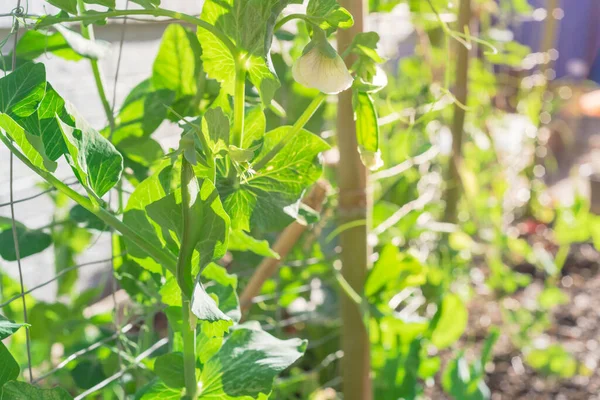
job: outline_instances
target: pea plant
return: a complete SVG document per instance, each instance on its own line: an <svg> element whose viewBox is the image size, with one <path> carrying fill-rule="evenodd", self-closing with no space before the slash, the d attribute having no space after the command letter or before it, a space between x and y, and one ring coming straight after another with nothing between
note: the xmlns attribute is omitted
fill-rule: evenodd
<svg viewBox="0 0 600 400"><path fill-rule="evenodd" d="M236 290L237 279L217 263L228 251L247 250L277 258L266 242L253 238L250 233L279 231L295 220L306 221L311 211L299 203L304 193L323 173L319 156L331 146L304 127L331 94L351 90L366 124L373 122L374 105L368 93L381 88L374 82L377 34L359 34L343 51L343 56L354 55L350 69L329 41L336 30L352 27L354 17L334 0L310 0L305 13L279 16L293 0L206 0L200 17L160 8L157 0L133 0L141 9L116 10L114 1L47 0L62 11L35 19L17 10L16 20L30 27L3 62L7 75L0 80L2 141L12 155L38 175L61 197L77 203L68 216L88 229L113 232L114 266L129 293L148 305L148 287L155 288L168 320L171 352L160 355L153 363L155 378L134 392L137 399L177 398L268 398L274 377L304 355L307 341L297 339L281 340L262 330L258 323L242 323ZM166 29L150 78L135 86L115 116L108 100L97 62L103 43L94 41L93 28L108 18L134 16L169 17L186 24L173 23ZM300 85L320 91L291 125L278 124L266 132L265 110L286 113L273 99L281 84L270 58L273 37L291 20L298 20L310 39L293 63L293 77ZM36 60L46 52L68 60L89 59L109 126L96 131L47 79L44 64ZM15 380L19 373L17 362L3 344L1 353L3 398L71 399L63 388L43 389ZM59 242L59 230L53 235L30 231L24 226L3 221L3 231L15 233L14 259L28 256ZM165 119L177 123L182 133L178 148L164 155L151 135ZM377 130L366 127L358 141L367 160L377 156ZM67 162L82 190L77 190L54 175L60 163ZM0 331L4 340L22 326L2 317ZM118 188L118 209L113 210L107 194ZM107 11L88 10L88 3L101 4ZM123 185L134 187L125 199ZM31 317L31 333L40 328ZM80 33L72 29L73 23L80 23Z"/></svg>

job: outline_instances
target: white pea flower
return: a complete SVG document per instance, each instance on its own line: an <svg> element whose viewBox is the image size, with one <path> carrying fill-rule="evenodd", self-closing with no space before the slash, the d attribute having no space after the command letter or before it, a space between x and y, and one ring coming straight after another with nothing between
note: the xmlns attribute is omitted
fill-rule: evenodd
<svg viewBox="0 0 600 400"><path fill-rule="evenodd" d="M292 70L294 79L299 83L307 87L317 89L322 92L328 94L336 94L349 88L353 82L353 78L343 60L328 42L324 40L314 40L305 48L304 53L294 64Z"/></svg>

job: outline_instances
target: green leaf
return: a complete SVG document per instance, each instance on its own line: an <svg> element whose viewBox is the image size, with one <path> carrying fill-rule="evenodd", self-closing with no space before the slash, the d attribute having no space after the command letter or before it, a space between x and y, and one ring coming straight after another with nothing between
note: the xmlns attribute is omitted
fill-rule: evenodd
<svg viewBox="0 0 600 400"><path fill-rule="evenodd" d="M239 230L231 230L229 237L229 244L228 249L231 251L239 251L244 252L248 251L261 256L279 259L280 258L278 254L270 248L268 241L264 240L258 240Z"/></svg>
<svg viewBox="0 0 600 400"><path fill-rule="evenodd" d="M182 399L183 394L181 389L172 388L159 381L155 381L136 395L136 400L178 400Z"/></svg>
<svg viewBox="0 0 600 400"><path fill-rule="evenodd" d="M72 121L65 121L57 117L69 154L68 161L79 180L84 186L90 189L100 198L107 193L120 179L123 166L123 158L113 145L89 125L70 104L66 103L65 108Z"/></svg>
<svg viewBox="0 0 600 400"><path fill-rule="evenodd" d="M175 100L175 92L168 89L161 89L157 90L152 86L152 82L148 79L137 85L129 94L125 100L115 120L116 127L112 133L112 141L117 147L125 140L131 138L135 139L142 138L148 138L161 124L167 117L168 109ZM102 131L105 137L110 135L109 127Z"/></svg>
<svg viewBox="0 0 600 400"><path fill-rule="evenodd" d="M205 136L211 148L211 154L217 154L228 149L230 132L230 123L228 118L223 111L221 107L210 109L209 108L204 115L202 122L202 132Z"/></svg>
<svg viewBox="0 0 600 400"><path fill-rule="evenodd" d="M245 117L245 121L243 143L243 148L247 149L257 145L261 144L266 130L266 118L263 110L259 107L252 107L247 113Z"/></svg>
<svg viewBox="0 0 600 400"><path fill-rule="evenodd" d="M48 163L48 159L43 148L43 145L37 136L28 134L21 126L6 114L0 114L0 126L7 134L17 144L21 151L34 166L42 170L47 170L54 171L56 168L56 164ZM4 134L1 131L0 134Z"/></svg>
<svg viewBox="0 0 600 400"><path fill-rule="evenodd" d="M329 148L326 142L315 135L305 130L301 130L291 139L286 144L264 167L257 171L240 184L239 188L223 187L223 194L225 198L224 205L233 222L233 228L237 230L249 230L250 226L267 231L282 229L298 217L301 198L305 190L320 177L322 170L318 157L319 153ZM265 134L264 144L256 160L260 160L283 140L288 134L291 127L283 126Z"/></svg>
<svg viewBox="0 0 600 400"><path fill-rule="evenodd" d="M25 382L11 381L2 386L2 400L72 400L73 398L62 388L45 389L40 389Z"/></svg>
<svg viewBox="0 0 600 400"><path fill-rule="evenodd" d="M491 394L489 389L481 377L482 376L474 375L472 369L461 351L458 356L450 361L446 367L442 377L442 385L445 391L451 395L454 399L469 400L484 400L489 399Z"/></svg>
<svg viewBox="0 0 600 400"><path fill-rule="evenodd" d="M70 373L76 385L82 389L89 389L106 379L102 364L97 360L81 360Z"/></svg>
<svg viewBox="0 0 600 400"><path fill-rule="evenodd" d="M269 105L280 83L270 63L270 51L275 20L282 10L291 1L287 0L246 0L242 1L226 0L207 0L204 4L201 18L223 32L231 40L247 59L244 64L248 73L248 77L259 92L264 106ZM198 37L202 45L204 66L208 76L220 82L224 91L233 95L236 68L234 58L227 46L211 33L199 27Z"/></svg>
<svg viewBox="0 0 600 400"><path fill-rule="evenodd" d="M200 256L199 265L201 269L210 262L223 257L227 250L227 240L229 228L229 217L224 210L215 187L209 180L203 180L200 187L195 187L196 192L191 194L192 198L191 212L194 223L190 241L197 244L195 246ZM162 227L174 232L181 240L182 222L181 191L178 190L147 206L146 210L151 219Z"/></svg>
<svg viewBox="0 0 600 400"><path fill-rule="evenodd" d="M10 336L20 329L22 327L26 325L24 324L15 323L4 317L4 316L0 315L0 340L3 340Z"/></svg>
<svg viewBox="0 0 600 400"><path fill-rule="evenodd" d="M201 273L201 280L207 282L205 288L207 293L217 300L219 309L224 313L232 320L236 323L240 321L241 317L241 312L239 306L239 300L237 294L237 276L228 274L226 269L214 263L210 263Z"/></svg>
<svg viewBox="0 0 600 400"><path fill-rule="evenodd" d="M48 83L46 87L46 93L36 112L24 118L16 118L15 121L27 132L26 137L32 146L34 142L32 137L41 138L41 146L36 146L37 151L44 160L44 164L51 172L55 169L57 165L49 165L47 161L55 161L67 151L66 145L62 136L62 132L55 115L67 118L64 108L65 103L61 96L56 92L52 86ZM11 134L19 143L22 150L24 150L19 140L15 138L16 135ZM51 166L55 168L48 168Z"/></svg>
<svg viewBox="0 0 600 400"><path fill-rule="evenodd" d="M70 209L69 215L69 219L79 224L88 229L92 229L100 231L109 231L110 229L106 224L93 213L81 206L77 204Z"/></svg>
<svg viewBox="0 0 600 400"><path fill-rule="evenodd" d="M0 79L0 112L8 114L12 117L26 117L34 113L43 99L45 94L46 86L46 74L44 64L27 63L4 77Z"/></svg>
<svg viewBox="0 0 600 400"><path fill-rule="evenodd" d="M35 230L30 230L21 224L17 224L16 228L17 232L17 239L19 246L19 254L21 258L24 258L41 252L47 248L52 244L52 240L51 236L41 231ZM11 261L16 261L17 259L13 234L12 227L0 232L0 255L4 260Z"/></svg>
<svg viewBox="0 0 600 400"><path fill-rule="evenodd" d="M449 346L459 339L465 330L468 322L468 311L462 300L457 296L453 294L447 294L442 301L438 313L440 313L438 321L433 331L431 339L434 345L441 349Z"/></svg>
<svg viewBox="0 0 600 400"><path fill-rule="evenodd" d="M147 206L165 197L171 190L171 178L172 167L168 161L164 161L156 170L153 174L138 185L130 197L125 210L123 221L128 225L134 229L156 248L166 248L166 243L163 238L162 228L155 222L150 219L146 210ZM125 238L128 251L130 256L144 268L154 273L162 273L163 267L150 257L147 253Z"/></svg>
<svg viewBox="0 0 600 400"><path fill-rule="evenodd" d="M95 60L98 60L105 57L110 52L110 43L100 40L91 40L87 39L80 34L61 25L55 25L54 27L64 39L69 48L73 50L77 54L83 57ZM60 56L60 52L56 54Z"/></svg>
<svg viewBox="0 0 600 400"><path fill-rule="evenodd" d="M365 294L370 297L378 294L383 295L383 298L387 300L405 288L413 286L419 286L425 284L427 280L426 275L426 270L420 262L413 257L401 253L397 246L389 244L384 246L376 263L369 273L365 287Z"/></svg>
<svg viewBox="0 0 600 400"><path fill-rule="evenodd" d="M158 53L153 65L152 82L152 86L156 89L166 89L171 90L176 93L176 98L179 99L188 96L195 96L197 91L197 86L196 82L199 57L199 47L196 37L180 24L170 24L165 31Z"/></svg>
<svg viewBox="0 0 600 400"><path fill-rule="evenodd" d="M7 382L18 378L20 372L20 368L17 362L14 358L10 352L2 342L0 342L0 388Z"/></svg>
<svg viewBox="0 0 600 400"><path fill-rule="evenodd" d="M266 398L270 394L274 377L291 365L303 355L306 347L306 342L299 339L279 340L255 326L245 325L235 330L227 339L220 350L206 362L199 380L201 389L199 399L247 398L251 399Z"/></svg>
<svg viewBox="0 0 600 400"><path fill-rule="evenodd" d="M154 366L154 370L158 377L168 386L172 388L182 388L185 386L184 373L184 361L182 353L170 353L161 356L156 359Z"/></svg>
<svg viewBox="0 0 600 400"><path fill-rule="evenodd" d="M191 303L191 311L200 321L210 323L212 329L221 332L226 332L233 324L232 319L220 310L214 299L205 291L203 284L199 281L197 281L193 293Z"/></svg>
<svg viewBox="0 0 600 400"><path fill-rule="evenodd" d="M337 0L310 0L307 7L307 15L317 22L322 29L326 30L333 31L339 28L350 28L354 23L352 15L344 8L338 4Z"/></svg>

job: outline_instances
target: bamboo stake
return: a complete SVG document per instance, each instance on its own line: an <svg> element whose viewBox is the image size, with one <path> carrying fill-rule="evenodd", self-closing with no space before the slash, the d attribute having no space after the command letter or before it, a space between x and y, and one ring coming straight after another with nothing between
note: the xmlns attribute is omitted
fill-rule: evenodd
<svg viewBox="0 0 600 400"><path fill-rule="evenodd" d="M338 168L339 187L340 191L339 202L339 210L340 224L350 224L357 221L367 221L367 224L359 224L340 233L342 275L356 293L362 294L369 265L370 253L367 238L370 221L371 200L368 191L368 174L359 156L352 102L352 92L348 90L339 94L337 121L337 133L340 156ZM370 352L368 332L358 305L341 291L341 344L344 356L341 362L344 400L372 400L372 386L370 378ZM342 53L349 47L355 35L364 31L364 20L366 12L366 3L362 0L343 0L339 3L354 16L354 27L338 31L337 38L338 51ZM346 61L349 66L353 63L350 55Z"/></svg>
<svg viewBox="0 0 600 400"><path fill-rule="evenodd" d="M284 260L306 230L307 226L294 221L283 231L271 248L281 257L279 259L273 258L265 258L258 267L250 279L240 297L240 306L244 315L252 305L252 301L260 292L264 283L276 273L280 263ZM303 201L307 205L316 211L320 212L329 187L327 181L318 181L309 194Z"/></svg>
<svg viewBox="0 0 600 400"><path fill-rule="evenodd" d="M463 105L467 105L468 91L469 49L464 45L455 41L457 55L456 70L457 77L454 92L456 102L454 106L454 118L452 126L452 148L447 180L447 185L444 197L446 204L444 216L444 222L452 223L456 223L457 219L457 209L461 194L461 189L459 171L459 167L462 161L462 148L464 132L465 115L466 113ZM458 20L458 30L463 32L465 28L469 26L472 17L471 0L461 0L460 4Z"/></svg>

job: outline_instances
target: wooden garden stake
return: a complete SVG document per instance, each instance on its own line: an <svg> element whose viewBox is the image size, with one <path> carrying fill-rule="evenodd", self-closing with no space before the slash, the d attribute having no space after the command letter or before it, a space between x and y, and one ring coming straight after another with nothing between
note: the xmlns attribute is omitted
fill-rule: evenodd
<svg viewBox="0 0 600 400"><path fill-rule="evenodd" d="M367 188L367 171L359 157L351 90L347 90L339 94L337 121L337 134L340 157L338 167L339 189L339 209L340 225L361 221L368 221L345 230L340 234L342 275L356 293L363 294L368 267L370 251L367 240L371 204ZM372 387L370 377L370 352L368 332L357 304L346 295L341 293L341 315L342 319L341 338L344 356L341 362L343 383L344 400L372 400ZM343 0L339 3L354 16L354 27L338 31L337 38L338 51L342 53L350 46L355 35L364 31L364 19L367 5L361 0ZM352 60L350 56L346 61L348 66L352 65Z"/></svg>

